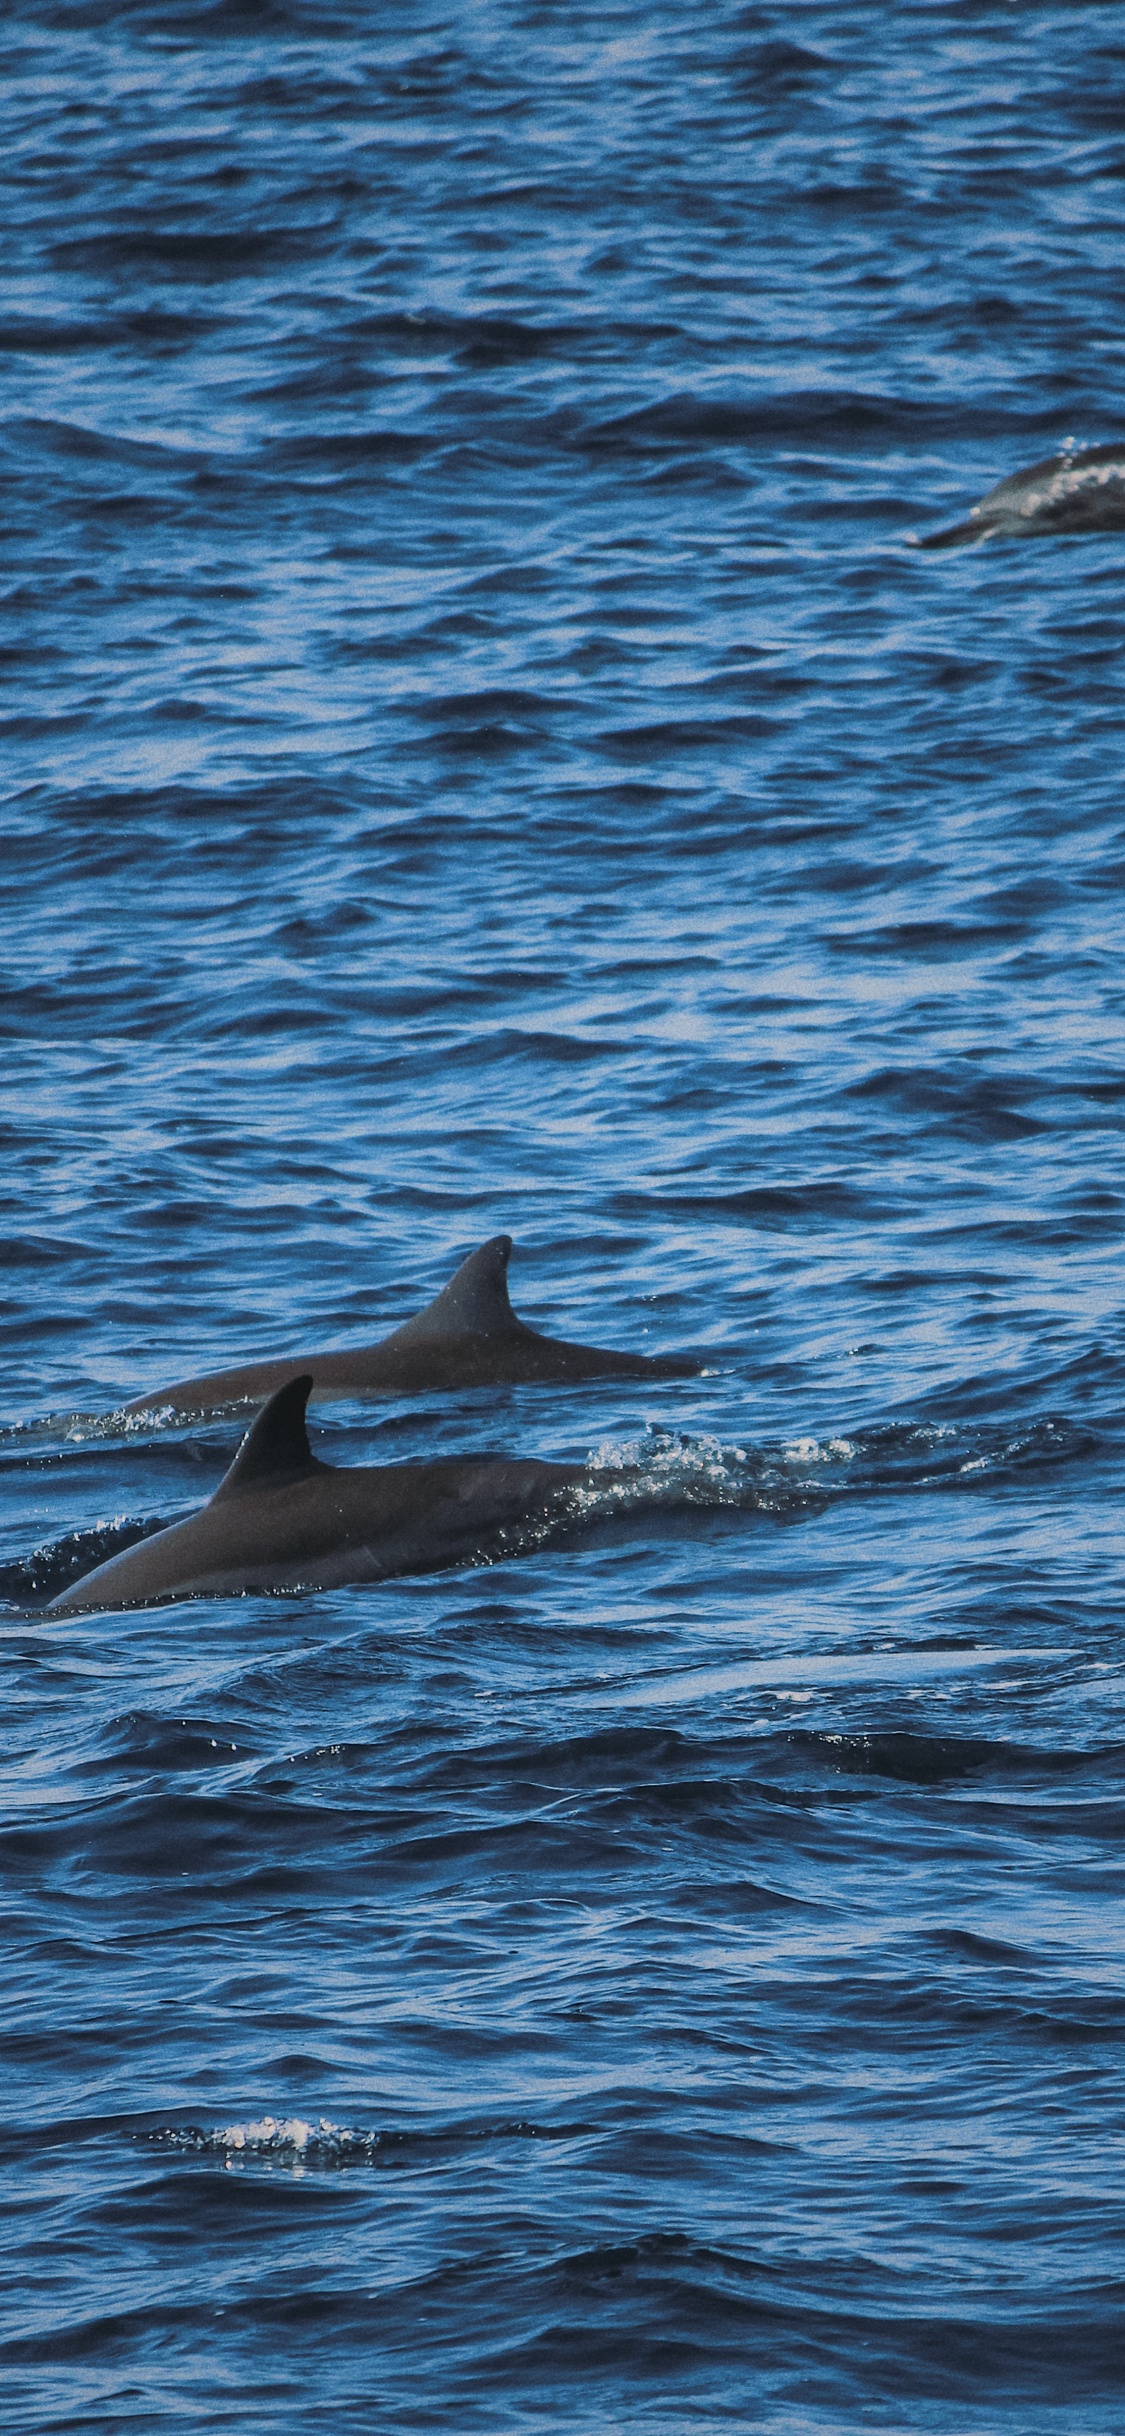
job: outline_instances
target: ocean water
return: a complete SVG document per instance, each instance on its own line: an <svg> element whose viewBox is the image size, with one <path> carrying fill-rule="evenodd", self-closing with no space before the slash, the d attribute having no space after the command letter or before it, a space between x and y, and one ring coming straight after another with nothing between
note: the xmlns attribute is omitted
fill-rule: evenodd
<svg viewBox="0 0 1125 2436"><path fill-rule="evenodd" d="M640 4L10 0L0 35L4 1006L2 1500L3 2418L13 2436L615 2433L1110 2436L1125 2423L1122 2097L1125 1683L1121 1475L1125 536L915 555L909 547L1024 463L1124 429L1125 34L1112 6ZM651 1494L616 1526L496 1564L347 1590L47 1620L44 1597L126 1536L203 1502L238 1444L238 1421L127 1428L120 1404L194 1370L383 1334L504 1229L516 1309L552 1334L704 1357L699 1376L319 1406L314 1445L337 1464L483 1449L640 1464Z"/></svg>

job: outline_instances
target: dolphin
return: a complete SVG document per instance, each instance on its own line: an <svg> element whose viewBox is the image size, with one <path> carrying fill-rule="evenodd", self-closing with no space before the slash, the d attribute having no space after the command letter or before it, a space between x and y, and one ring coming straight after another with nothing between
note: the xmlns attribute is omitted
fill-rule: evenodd
<svg viewBox="0 0 1125 2436"><path fill-rule="evenodd" d="M1125 530L1125 442L1077 450L1072 448L1005 478L974 505L965 520L923 538L913 545L926 550L945 549L997 535L1009 539Z"/></svg>
<svg viewBox="0 0 1125 2436"><path fill-rule="evenodd" d="M484 1456L341 1469L324 1464L310 1453L305 1417L312 1375L292 1378L263 1406L211 1500L200 1510L120 1552L55 1597L45 1612L55 1615L147 1606L187 1598L295 1588L332 1588L519 1552L539 1543L550 1525L577 1519L583 1509L582 1491L618 1489L635 1475L547 1461Z"/></svg>
<svg viewBox="0 0 1125 2436"><path fill-rule="evenodd" d="M688 1356L652 1356L620 1352L549 1338L519 1319L510 1305L506 1274L513 1241L500 1234L468 1256L445 1289L422 1311L378 1343L360 1348L263 1360L191 1378L133 1400L121 1409L128 1415L170 1411L193 1415L263 1401L299 1370L311 1374L313 1398L409 1393L539 1381L578 1381L603 1377L672 1376L700 1368L699 1361Z"/></svg>

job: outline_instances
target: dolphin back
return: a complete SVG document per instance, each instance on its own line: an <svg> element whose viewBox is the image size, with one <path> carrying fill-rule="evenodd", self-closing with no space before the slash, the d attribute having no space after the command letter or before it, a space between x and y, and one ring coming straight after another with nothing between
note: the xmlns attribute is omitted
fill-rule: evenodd
<svg viewBox="0 0 1125 2436"><path fill-rule="evenodd" d="M590 1476L583 1466L491 1456L336 1469L311 1456L304 1418L311 1380L305 1373L279 1389L259 1415L213 1496L199 1512L128 1548L58 1594L46 1612L57 1615L141 1606L192 1597L299 1588L327 1588L523 1552L540 1541L546 1528L577 1513Z"/></svg>
<svg viewBox="0 0 1125 2436"><path fill-rule="evenodd" d="M578 1381L604 1377L676 1376L700 1370L700 1359L691 1355L643 1355L551 1338L528 1325L512 1310L506 1278L513 1239L500 1234L467 1256L445 1288L423 1309L375 1345L259 1362L195 1377L143 1396L124 1408L127 1413L205 1413L263 1402L289 1383L297 1369L310 1373L313 1396L420 1393L522 1383Z"/></svg>
<svg viewBox="0 0 1125 2436"><path fill-rule="evenodd" d="M960 523L918 540L914 546L927 550L942 550L995 535L1007 538L1033 538L1125 529L1125 443L1117 442L1080 450L1069 449L1005 477L970 510L969 516Z"/></svg>

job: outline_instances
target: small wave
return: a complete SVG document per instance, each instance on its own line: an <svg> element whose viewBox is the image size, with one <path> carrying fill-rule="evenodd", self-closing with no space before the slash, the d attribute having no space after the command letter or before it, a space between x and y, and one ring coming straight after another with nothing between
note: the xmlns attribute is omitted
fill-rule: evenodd
<svg viewBox="0 0 1125 2436"><path fill-rule="evenodd" d="M874 446L903 446L1049 430L1058 417L1042 410L1021 414L985 407L969 411L961 401L947 403L839 388L766 393L748 397L701 395L685 389L649 405L586 426L581 444L592 453L693 445L775 444L788 448L817 446L845 450ZM825 188L810 191L808 200L836 211L844 201L855 205L863 191ZM882 190L867 189L866 199L882 198Z"/></svg>
<svg viewBox="0 0 1125 2436"><path fill-rule="evenodd" d="M123 1516L102 1525L69 1533L58 1541L47 1543L12 1564L0 1568L0 1601L20 1609L37 1608L134 1544L165 1529L178 1516L163 1516L141 1519Z"/></svg>
<svg viewBox="0 0 1125 2436"><path fill-rule="evenodd" d="M1074 1462L1094 1452L1098 1443L1093 1433L1060 1416L1041 1415L1024 1424L879 1424L857 1432L853 1441L854 1485L870 1490L950 1488L986 1480L993 1484L1025 1470Z"/></svg>
<svg viewBox="0 0 1125 2436"><path fill-rule="evenodd" d="M882 1778L925 1787L971 1776L1018 1779L1034 1786L1048 1785L1057 1777L1085 1774L1118 1787L1124 1753L1113 1743L1084 1749L1036 1747L981 1737L938 1735L895 1729L855 1732L793 1728L787 1738L793 1748L839 1773ZM968 1652L965 1659L974 1660L978 1653Z"/></svg>

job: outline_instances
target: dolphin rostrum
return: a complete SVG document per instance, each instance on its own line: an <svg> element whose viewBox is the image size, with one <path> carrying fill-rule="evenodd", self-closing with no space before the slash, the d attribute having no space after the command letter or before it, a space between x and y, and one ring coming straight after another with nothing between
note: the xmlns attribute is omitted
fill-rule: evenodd
<svg viewBox="0 0 1125 2436"><path fill-rule="evenodd" d="M190 1597L231 1595L248 1590L325 1589L519 1552L539 1543L548 1527L579 1518L583 1491L619 1491L635 1474L592 1471L581 1465L485 1456L339 1469L320 1462L310 1451L304 1415L312 1383L309 1374L287 1381L258 1415L213 1497L198 1512L134 1544L97 1567L50 1602L49 1615L137 1607Z"/></svg>
<svg viewBox="0 0 1125 2436"><path fill-rule="evenodd" d="M612 1376L667 1376L700 1368L690 1357L637 1355L547 1338L517 1317L510 1304L506 1276L512 1238L500 1234L468 1256L450 1282L427 1307L374 1346L259 1361L185 1380L137 1399L122 1408L127 1414L208 1412L264 1400L300 1370L310 1373L314 1398L408 1393L538 1381L573 1381Z"/></svg>
<svg viewBox="0 0 1125 2436"><path fill-rule="evenodd" d="M1125 442L1077 450L1072 448L1005 478L974 505L965 520L922 538L915 546L930 550L944 549L998 535L1010 539L1116 531L1125 528Z"/></svg>

